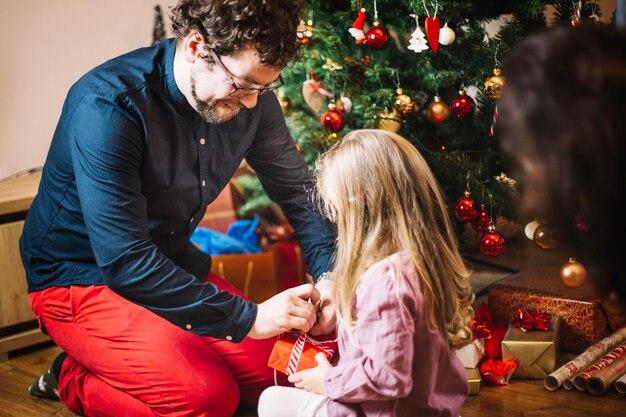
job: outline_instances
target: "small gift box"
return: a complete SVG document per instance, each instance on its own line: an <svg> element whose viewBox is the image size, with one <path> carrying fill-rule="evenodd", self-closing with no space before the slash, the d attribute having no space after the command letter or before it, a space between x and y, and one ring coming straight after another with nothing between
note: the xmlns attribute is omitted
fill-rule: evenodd
<svg viewBox="0 0 626 417"><path fill-rule="evenodd" d="M483 338L476 338L469 344L455 351L456 356L458 357L462 364L466 368L475 368L484 355L485 351L485 343Z"/></svg>
<svg viewBox="0 0 626 417"><path fill-rule="evenodd" d="M592 283L588 280L580 286L574 288L563 285L559 277L559 269L551 267L538 267L529 269L497 282L489 286L489 307L495 324L507 324L519 309L527 308L541 310L560 317L562 321L561 326L560 345L562 349L581 352L591 345L603 339L626 323L626 317L623 312L605 307Z"/></svg>
<svg viewBox="0 0 626 417"><path fill-rule="evenodd" d="M503 361L515 361L519 364L512 376L518 378L539 379L543 379L556 369L556 355L560 334L560 317L551 317L549 327L547 331L539 330L526 331L523 327L516 327L511 324L508 328L502 343L502 357Z"/></svg>
<svg viewBox="0 0 626 417"><path fill-rule="evenodd" d="M466 368L467 379L469 386L469 395L478 395L480 391L482 379L480 372L478 368Z"/></svg>
<svg viewBox="0 0 626 417"><path fill-rule="evenodd" d="M337 339L335 335L327 336L323 339L316 339L306 334L290 333L284 333L279 337L274 346L267 365L287 375L289 375L318 366L315 356L319 353L324 353L329 362L337 348Z"/></svg>

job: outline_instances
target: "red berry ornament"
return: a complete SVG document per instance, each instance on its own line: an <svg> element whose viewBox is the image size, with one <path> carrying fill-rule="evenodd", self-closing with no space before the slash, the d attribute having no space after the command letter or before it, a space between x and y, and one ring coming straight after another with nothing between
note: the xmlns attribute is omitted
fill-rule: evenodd
<svg viewBox="0 0 626 417"><path fill-rule="evenodd" d="M491 216L486 211L485 205L481 204L480 210L471 221L472 226L474 230L481 233L485 233L488 231L489 227L492 222ZM495 218L493 221L495 227Z"/></svg>
<svg viewBox="0 0 626 417"><path fill-rule="evenodd" d="M472 116L475 111L475 104L474 100L470 97L466 95L465 91L461 90L458 96L451 101L450 110L453 116L458 119L463 119Z"/></svg>
<svg viewBox="0 0 626 417"><path fill-rule="evenodd" d="M379 21L375 21L372 28L367 32L366 37L366 43L372 48L377 50L382 49L386 47L390 39L390 34L385 28L381 26Z"/></svg>
<svg viewBox="0 0 626 417"><path fill-rule="evenodd" d="M495 230L495 226L491 224L487 232L482 237L480 243L480 249L482 253L488 256L497 256L502 253L505 248L505 241L504 237L500 233Z"/></svg>
<svg viewBox="0 0 626 417"><path fill-rule="evenodd" d="M465 222L471 221L477 213L475 200L469 196L472 194L468 191L465 191L464 196L459 199L456 205L454 213L457 218L462 221Z"/></svg>
<svg viewBox="0 0 626 417"><path fill-rule="evenodd" d="M335 105L331 103L328 109L321 117L321 123L323 128L333 133L337 133L341 131L345 125L345 119L342 113L337 110Z"/></svg>

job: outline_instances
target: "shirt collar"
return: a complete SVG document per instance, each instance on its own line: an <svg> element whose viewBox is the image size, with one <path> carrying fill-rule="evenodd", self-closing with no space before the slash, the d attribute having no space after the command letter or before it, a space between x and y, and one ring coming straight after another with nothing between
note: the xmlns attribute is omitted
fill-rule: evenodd
<svg viewBox="0 0 626 417"><path fill-rule="evenodd" d="M192 116L196 113L195 111L178 87L174 75L174 60L177 44L175 38L171 38L163 41L166 49L165 56L164 72L166 87L171 100L179 111L183 114Z"/></svg>

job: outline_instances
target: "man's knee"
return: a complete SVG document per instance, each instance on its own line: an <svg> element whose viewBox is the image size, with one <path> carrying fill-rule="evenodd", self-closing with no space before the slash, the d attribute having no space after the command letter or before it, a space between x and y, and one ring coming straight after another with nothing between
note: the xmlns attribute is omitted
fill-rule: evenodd
<svg viewBox="0 0 626 417"><path fill-rule="evenodd" d="M195 380L183 383L180 392L179 406L176 415L200 417L230 417L235 413L240 401L240 395L238 385L231 375L226 376L205 375Z"/></svg>

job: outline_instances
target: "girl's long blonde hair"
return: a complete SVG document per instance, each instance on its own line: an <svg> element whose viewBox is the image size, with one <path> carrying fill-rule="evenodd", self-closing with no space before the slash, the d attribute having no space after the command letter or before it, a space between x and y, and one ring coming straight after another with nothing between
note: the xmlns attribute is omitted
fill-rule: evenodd
<svg viewBox="0 0 626 417"><path fill-rule="evenodd" d="M439 186L423 157L407 140L396 134L380 130L357 130L349 133L318 160L316 166L317 187L323 211L337 227L337 249L334 260L335 291L334 300L339 320L352 335L355 321L354 296L364 272L375 263L399 251L407 251L414 264L420 287L424 296L425 310L430 327L438 329L452 347L462 346L471 340L470 322L473 312L471 306L473 296L469 284L469 274L459 253L456 240Z"/></svg>

